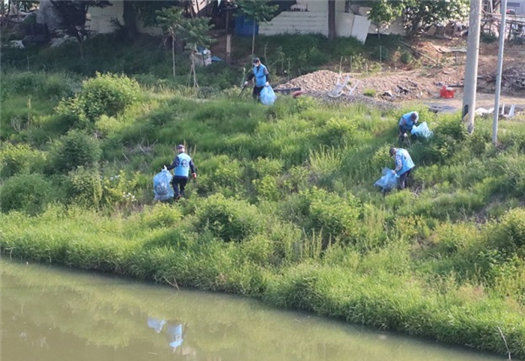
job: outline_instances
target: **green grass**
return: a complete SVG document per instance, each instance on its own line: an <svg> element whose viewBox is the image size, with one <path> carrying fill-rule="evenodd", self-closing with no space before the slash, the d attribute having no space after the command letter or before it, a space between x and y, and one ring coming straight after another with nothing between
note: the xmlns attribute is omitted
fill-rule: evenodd
<svg viewBox="0 0 525 361"><path fill-rule="evenodd" d="M498 328L502 329L514 357L525 357L525 167L525 125L517 120L500 123L500 145L495 149L490 143L490 120L479 119L474 136L465 135L459 114L436 116L419 109L435 135L426 142L415 141L409 151L417 164L411 189L382 195L373 185L384 167L394 166L387 149L396 141L398 112L384 113L359 105L350 107L326 106L307 99L280 98L271 108L237 97L237 91L218 92L205 99L191 98L183 88L141 86L139 103L130 104L117 114L103 114L80 127L75 117L65 120L56 114L57 96L46 96L48 89L39 85L13 87L16 91L2 105L2 126L13 130L2 134L0 191L3 199L0 248L3 253L20 258L59 263L84 269L113 272L180 286L247 295L279 307L302 309L352 322L506 354ZM152 177L172 161L176 144L185 143L197 166L199 177L188 185L188 198L176 204L153 204ZM97 164L62 170L57 146L74 137L72 145L88 155L93 144L101 157ZM3 116L26 116L30 110L33 118L17 131ZM66 85L68 75L47 73L38 77ZM31 194L23 193L20 188L30 182ZM10 79L27 79L27 75L13 73ZM30 196L44 193L37 203Z"/></svg>

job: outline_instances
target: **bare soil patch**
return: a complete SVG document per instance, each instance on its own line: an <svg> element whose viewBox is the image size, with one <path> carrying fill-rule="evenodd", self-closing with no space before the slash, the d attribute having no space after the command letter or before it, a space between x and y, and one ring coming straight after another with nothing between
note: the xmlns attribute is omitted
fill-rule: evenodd
<svg viewBox="0 0 525 361"><path fill-rule="evenodd" d="M334 89L338 83L344 82L346 75L350 74L349 87L356 86L353 93L354 97L342 96L341 100L346 102L357 97L370 96L377 101L386 101L394 103L418 100L425 102L433 101L461 108L461 103L464 81L466 51L466 39L460 39L425 39L412 44L412 48L419 57L423 66L413 70L412 65L399 68L385 66L383 71L376 73L339 73L328 70L321 70L298 77L278 86L277 88L294 88L299 87L307 94L317 97L326 98L326 93ZM501 102L525 106L525 45L506 44L504 58ZM496 82L496 71L498 47L497 43L486 44L482 43L480 47L480 53L478 67L478 106L487 107L493 105ZM439 96L440 90L444 85L455 88L455 99L443 99ZM344 89L347 94L349 89Z"/></svg>

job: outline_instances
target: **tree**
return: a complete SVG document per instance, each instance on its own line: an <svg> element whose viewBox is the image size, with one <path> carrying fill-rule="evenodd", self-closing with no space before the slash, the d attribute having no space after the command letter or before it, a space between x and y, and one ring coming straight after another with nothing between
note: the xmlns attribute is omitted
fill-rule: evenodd
<svg viewBox="0 0 525 361"><path fill-rule="evenodd" d="M388 24L403 14L408 2L413 0L390 1L388 0L381 0L379 1L372 1L368 3L371 7L368 17L370 20L378 25Z"/></svg>
<svg viewBox="0 0 525 361"><path fill-rule="evenodd" d="M444 21L450 19L463 19L468 15L469 5L469 0L437 0L433 1L403 0L396 1L388 0L380 0L367 3L372 7L368 18L375 23L380 24L387 24L394 20L400 16L404 15L405 24L405 29L410 35L414 35L423 27Z"/></svg>
<svg viewBox="0 0 525 361"><path fill-rule="evenodd" d="M256 24L262 22L266 22L272 19L276 10L278 9L278 5L269 6L267 1L255 0L241 0L240 3L240 14L253 21L252 40L252 48L251 52L253 57L255 50L255 34Z"/></svg>
<svg viewBox="0 0 525 361"><path fill-rule="evenodd" d="M413 1L405 10L405 28L410 35L414 35L421 29L427 26L449 20L464 19L468 17L470 0L459 0L449 1L441 0L439 1L422 1L424 2Z"/></svg>
<svg viewBox="0 0 525 361"><path fill-rule="evenodd" d="M159 24L171 39L172 65L172 70L174 78L176 74L175 57L175 46L177 37L179 33L183 31L184 27L183 23L185 19L183 13L183 9L176 7L169 7L161 10L157 10L157 21Z"/></svg>
<svg viewBox="0 0 525 361"><path fill-rule="evenodd" d="M74 0L68 1L60 0L50 0L58 16L58 20L60 25L67 34L76 38L79 45L80 55L82 59L84 58L83 47L83 40L89 35L89 31L86 27L86 23L87 19L86 16L90 7L98 7L102 8L113 5L107 0L91 0L87 1L81 0Z"/></svg>
<svg viewBox="0 0 525 361"><path fill-rule="evenodd" d="M212 39L207 32L214 26L209 24L209 20L206 18L193 18L191 19L185 19L182 24L183 30L183 38L187 44L187 48L191 51L190 56L191 61L190 78L193 74L193 87L198 87L195 68L195 54L199 46L207 47L211 43Z"/></svg>
<svg viewBox="0 0 525 361"><path fill-rule="evenodd" d="M138 32L137 25L137 14L134 1L124 0L123 3L123 17L125 34L128 39L132 39Z"/></svg>

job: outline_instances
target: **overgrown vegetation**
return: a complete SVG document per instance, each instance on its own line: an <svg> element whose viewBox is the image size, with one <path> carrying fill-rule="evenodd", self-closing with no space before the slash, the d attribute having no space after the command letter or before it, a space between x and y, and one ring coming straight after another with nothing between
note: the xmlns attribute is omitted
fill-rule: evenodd
<svg viewBox="0 0 525 361"><path fill-rule="evenodd" d="M190 86L188 75L191 64L189 53L175 53L172 59L171 45L161 38L144 35L137 37L132 43L119 33L95 36L84 41L83 46L84 59L70 56L78 51L78 46L73 42L68 42L57 48L41 48L33 45L25 49L4 48L2 56L2 68L5 73L10 73L9 69L55 72L67 72L92 77L98 72L103 73L125 74L136 77L139 82L143 83L173 87ZM337 38L329 42L321 35L300 35L257 36L255 53L270 70L273 75L284 79L317 70L329 62L337 72L341 63L343 71L363 71L367 61L372 65L372 61L367 59L370 54L375 55L374 61L384 63L388 62L388 54L394 53L400 44L396 36L369 36L365 45L353 38ZM251 65L251 38L236 37L232 45L232 58L234 62L231 67L219 62L197 71L198 84L202 87L211 87L222 90L241 83L243 75L243 66L247 70ZM173 59L177 65L173 77Z"/></svg>
<svg viewBox="0 0 525 361"><path fill-rule="evenodd" d="M159 282L176 282L181 286L248 295L280 307L309 310L324 315L504 354L508 351L497 329L501 328L513 356L525 358L525 212L525 126L519 120L501 122L499 147L490 145L491 120L478 120L476 134L468 137L458 114L435 116L422 107L417 110L435 133L428 142L414 142L410 151L417 166L410 190L394 191L384 196L372 186L384 166L393 166L387 151L397 136L397 119L406 109L384 114L359 104L350 108L323 105L305 97L280 97L274 106L266 107L238 97L238 88L220 90L220 85L203 100L188 97L205 93L167 85L146 74L130 77L105 73L86 79L60 73L12 71L2 76L2 94L0 190L2 217L1 252L17 257L130 275ZM152 177L173 158L174 145L185 142L199 170L199 179L188 186L188 198L174 204L153 204ZM169 55L165 59L166 79L171 71Z"/></svg>

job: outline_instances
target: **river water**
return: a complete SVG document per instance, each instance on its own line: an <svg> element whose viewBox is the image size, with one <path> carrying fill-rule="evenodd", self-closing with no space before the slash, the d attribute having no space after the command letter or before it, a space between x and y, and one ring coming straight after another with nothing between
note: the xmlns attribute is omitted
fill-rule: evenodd
<svg viewBox="0 0 525 361"><path fill-rule="evenodd" d="M0 260L1 282L1 343L0 360L5 361L124 361L167 360L242 361L341 361L346 360L373 361L497 361L505 358L365 328L303 313L275 310L256 301L234 296L187 290L179 291L171 287L155 285L118 277L74 271L62 268Z"/></svg>

